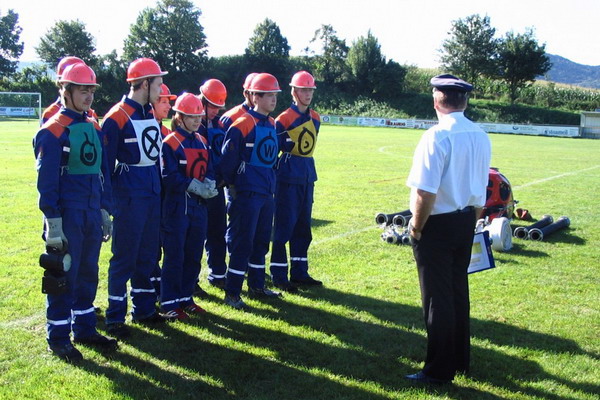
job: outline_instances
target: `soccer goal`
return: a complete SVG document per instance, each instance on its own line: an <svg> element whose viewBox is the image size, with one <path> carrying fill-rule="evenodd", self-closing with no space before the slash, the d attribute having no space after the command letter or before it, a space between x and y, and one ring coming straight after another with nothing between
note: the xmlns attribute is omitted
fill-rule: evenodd
<svg viewBox="0 0 600 400"><path fill-rule="evenodd" d="M37 92L0 92L0 119L9 118L21 118L40 119L42 111L41 104L42 104L41 93Z"/></svg>

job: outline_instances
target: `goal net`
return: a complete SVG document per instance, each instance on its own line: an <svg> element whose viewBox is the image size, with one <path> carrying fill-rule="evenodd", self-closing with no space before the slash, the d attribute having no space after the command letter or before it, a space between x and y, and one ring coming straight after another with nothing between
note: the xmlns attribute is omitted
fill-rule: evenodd
<svg viewBox="0 0 600 400"><path fill-rule="evenodd" d="M35 92L0 92L0 119L13 118L17 118L40 119L42 111L41 106L41 93Z"/></svg>

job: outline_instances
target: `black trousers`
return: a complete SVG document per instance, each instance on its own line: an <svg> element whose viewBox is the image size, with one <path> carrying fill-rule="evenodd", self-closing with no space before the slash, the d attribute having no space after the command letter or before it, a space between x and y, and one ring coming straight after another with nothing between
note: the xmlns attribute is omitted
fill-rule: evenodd
<svg viewBox="0 0 600 400"><path fill-rule="evenodd" d="M420 240L413 240L413 252L417 265L421 292L423 312L427 331L427 352L423 372L430 377L441 379L453 379L456 372L468 372L470 357L470 339L469 316L470 308L467 270L470 262L475 223L475 211L471 208L464 211L430 216L424 226Z"/></svg>

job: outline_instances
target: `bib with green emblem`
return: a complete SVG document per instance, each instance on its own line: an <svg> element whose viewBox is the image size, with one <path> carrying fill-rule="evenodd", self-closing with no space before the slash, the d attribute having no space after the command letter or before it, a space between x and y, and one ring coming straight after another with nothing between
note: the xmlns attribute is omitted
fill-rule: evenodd
<svg viewBox="0 0 600 400"><path fill-rule="evenodd" d="M100 170L102 155L101 143L94 125L86 122L87 123L77 123L69 126L69 133L70 149L68 161L69 174L99 174Z"/></svg>
<svg viewBox="0 0 600 400"><path fill-rule="evenodd" d="M312 157L316 145L317 137L316 129L312 120L310 120L288 131L290 137L294 143L294 146L290 153L294 155L305 157Z"/></svg>

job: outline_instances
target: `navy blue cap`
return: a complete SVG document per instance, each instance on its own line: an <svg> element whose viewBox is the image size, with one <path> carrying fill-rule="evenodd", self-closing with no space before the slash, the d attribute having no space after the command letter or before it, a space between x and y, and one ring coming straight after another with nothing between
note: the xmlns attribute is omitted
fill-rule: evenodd
<svg viewBox="0 0 600 400"><path fill-rule="evenodd" d="M465 81L454 76L450 74L444 74L433 77L430 82L432 86L438 89L445 89L461 91L466 92L470 92L473 90L473 86Z"/></svg>

